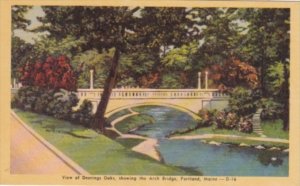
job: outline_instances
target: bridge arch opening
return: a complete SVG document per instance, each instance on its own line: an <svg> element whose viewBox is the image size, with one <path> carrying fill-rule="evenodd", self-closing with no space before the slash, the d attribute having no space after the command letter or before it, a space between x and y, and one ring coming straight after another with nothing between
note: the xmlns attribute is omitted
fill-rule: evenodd
<svg viewBox="0 0 300 186"><path fill-rule="evenodd" d="M196 113L188 109L181 106L180 106L173 104L166 103L154 102L145 102L143 103L139 103L131 104L124 106L122 106L116 109L111 110L107 112L106 112L105 116L108 117L112 116L114 114L123 110L132 108L142 106L161 106L173 108L180 111L184 112L188 114L194 119L196 120L201 119Z"/></svg>

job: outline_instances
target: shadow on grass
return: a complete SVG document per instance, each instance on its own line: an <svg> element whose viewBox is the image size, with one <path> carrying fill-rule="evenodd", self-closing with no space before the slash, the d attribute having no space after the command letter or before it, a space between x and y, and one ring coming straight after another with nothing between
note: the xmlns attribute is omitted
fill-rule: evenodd
<svg viewBox="0 0 300 186"><path fill-rule="evenodd" d="M86 139L91 139L95 137L91 137L80 135L78 135L72 132L64 132L64 133L72 136L77 138Z"/></svg>

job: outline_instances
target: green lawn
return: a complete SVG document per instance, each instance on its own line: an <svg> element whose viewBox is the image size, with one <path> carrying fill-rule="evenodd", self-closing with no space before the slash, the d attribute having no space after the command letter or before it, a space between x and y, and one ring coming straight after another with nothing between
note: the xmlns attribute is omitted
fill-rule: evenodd
<svg viewBox="0 0 300 186"><path fill-rule="evenodd" d="M192 174L190 171L181 169L177 167L168 166L152 159L147 156L132 151L126 147L139 143L136 141L125 141L121 142L123 145L91 130L78 125L74 125L69 122L53 118L48 116L17 110L15 110L18 116L48 141L72 159L85 169L92 174L113 175L123 174L130 175L187 175Z"/></svg>
<svg viewBox="0 0 300 186"><path fill-rule="evenodd" d="M128 138L118 138L114 141L116 141L124 146L128 148L131 148L135 146L144 141L144 139L140 139Z"/></svg>
<svg viewBox="0 0 300 186"><path fill-rule="evenodd" d="M259 135L255 133L245 133L234 130L218 129L214 126L210 126L208 127L203 127L186 133L183 131L174 135L191 135L210 134L219 134L232 135L245 136L254 137L258 137ZM283 131L282 128L282 120L275 120L273 121L264 121L261 123L262 131L263 129L263 134L267 136L267 137L274 138L289 139L289 132L287 131Z"/></svg>
<svg viewBox="0 0 300 186"><path fill-rule="evenodd" d="M261 124L263 131L264 135L268 136L266 137L278 138L289 139L289 132L287 131L283 131L282 129L283 127L282 120L278 119L279 120L269 121L263 121Z"/></svg>

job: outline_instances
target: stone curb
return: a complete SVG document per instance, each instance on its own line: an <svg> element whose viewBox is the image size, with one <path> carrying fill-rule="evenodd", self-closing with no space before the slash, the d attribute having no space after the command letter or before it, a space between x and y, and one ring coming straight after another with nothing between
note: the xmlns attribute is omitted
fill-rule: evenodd
<svg viewBox="0 0 300 186"><path fill-rule="evenodd" d="M193 139L208 139L216 137L236 139L243 139L256 141L269 142L276 142L289 144L289 140L283 139L274 138L256 137L249 137L243 136L231 135L213 134L202 134L200 135L193 135L179 136L175 136L168 138L171 139L188 139L186 140Z"/></svg>
<svg viewBox="0 0 300 186"><path fill-rule="evenodd" d="M77 174L82 175L90 175L90 173L85 170L72 160L47 141L41 136L32 129L25 123L20 119L14 111L11 111L11 115L20 122L21 125L33 136L39 141L48 149L51 151L68 166L76 172Z"/></svg>

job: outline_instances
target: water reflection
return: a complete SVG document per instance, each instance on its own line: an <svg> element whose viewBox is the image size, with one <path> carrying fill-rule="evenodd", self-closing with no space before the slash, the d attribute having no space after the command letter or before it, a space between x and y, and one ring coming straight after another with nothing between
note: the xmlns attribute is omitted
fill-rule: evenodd
<svg viewBox="0 0 300 186"><path fill-rule="evenodd" d="M263 151L258 154L257 158L261 164L267 166L271 165L275 167L277 167L283 164L283 160L281 156L280 157L280 153L276 152L268 151Z"/></svg>

